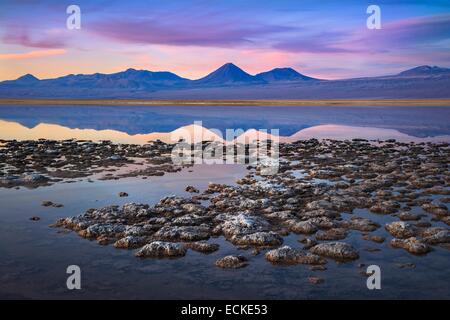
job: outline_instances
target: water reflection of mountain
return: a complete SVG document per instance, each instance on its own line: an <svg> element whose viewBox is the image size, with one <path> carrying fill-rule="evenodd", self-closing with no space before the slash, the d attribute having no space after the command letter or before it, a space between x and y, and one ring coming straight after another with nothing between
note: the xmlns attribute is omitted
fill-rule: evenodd
<svg viewBox="0 0 450 320"><path fill-rule="evenodd" d="M11 140L36 140L40 139L61 140L73 139L98 141L107 140L117 143L145 144L151 141L160 140L167 143L175 143L181 140L191 143L206 141L250 143L256 140L272 140L282 142L294 142L300 140L316 138L321 139L333 139L340 140L358 138L371 140L378 139L382 140L393 139L402 142L414 141L419 142L450 142L450 135L422 138L411 136L394 129L388 129L369 127L361 127L337 125L319 125L300 130L290 136L279 136L270 130L262 131L254 129L245 130L238 130L231 134L215 129L209 129L195 124L181 127L169 132L155 132L131 135L125 132L108 129L103 130L70 128L55 124L42 123L32 128L27 127L15 122L0 120L0 139Z"/></svg>
<svg viewBox="0 0 450 320"><path fill-rule="evenodd" d="M110 129L133 134L153 132L168 132L199 120L203 121L203 126L209 128L216 128L223 131L227 128L241 128L245 130L253 128L278 128L281 135L289 136L301 129L323 124L333 124L353 126L365 126L395 129L403 133L419 137L433 136L450 134L450 108L444 107L287 107L215 107L201 106L184 107L98 106L0 106L0 119L14 121L30 128L34 127L40 123L51 123L70 128L79 128L101 130Z"/></svg>

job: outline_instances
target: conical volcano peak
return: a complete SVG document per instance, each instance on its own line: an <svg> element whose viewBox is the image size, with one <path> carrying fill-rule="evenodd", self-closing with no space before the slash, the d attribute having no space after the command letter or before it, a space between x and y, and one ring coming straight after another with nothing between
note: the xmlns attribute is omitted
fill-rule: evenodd
<svg viewBox="0 0 450 320"><path fill-rule="evenodd" d="M222 66L208 75L196 81L200 83L205 84L220 84L241 83L245 83L258 82L259 80L254 77L243 70L234 64L232 63L227 63Z"/></svg>

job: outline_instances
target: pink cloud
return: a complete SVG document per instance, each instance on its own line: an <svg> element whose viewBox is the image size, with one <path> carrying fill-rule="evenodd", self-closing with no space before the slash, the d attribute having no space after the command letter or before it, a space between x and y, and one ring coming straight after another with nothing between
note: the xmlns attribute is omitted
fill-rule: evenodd
<svg viewBox="0 0 450 320"><path fill-rule="evenodd" d="M0 60L14 60L27 59L43 57L59 55L62 55L68 52L64 49L48 49L50 50L28 51L30 52L20 53L0 54Z"/></svg>

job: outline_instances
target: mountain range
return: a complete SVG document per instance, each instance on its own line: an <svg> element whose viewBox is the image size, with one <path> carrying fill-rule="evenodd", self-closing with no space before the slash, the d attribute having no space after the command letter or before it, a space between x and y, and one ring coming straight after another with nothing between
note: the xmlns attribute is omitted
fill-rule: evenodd
<svg viewBox="0 0 450 320"><path fill-rule="evenodd" d="M110 74L72 74L52 79L39 79L29 73L16 79L0 82L0 98L89 98L93 99L110 98L180 99L334 99L370 99L407 98L411 99L428 98L450 98L450 69L434 66L419 66L393 75L336 80L323 80L304 75L291 68L279 68L253 75L246 72L232 63L227 63L206 76L196 80L187 79L170 72L129 69L124 71Z"/></svg>

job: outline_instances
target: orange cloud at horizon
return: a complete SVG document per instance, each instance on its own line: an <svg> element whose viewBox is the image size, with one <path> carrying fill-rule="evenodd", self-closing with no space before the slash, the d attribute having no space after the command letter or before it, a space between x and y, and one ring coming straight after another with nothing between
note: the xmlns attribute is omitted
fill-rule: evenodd
<svg viewBox="0 0 450 320"><path fill-rule="evenodd" d="M68 51L65 49L47 49L49 50L28 51L30 52L20 53L16 53L0 54L0 60L16 60L27 59L43 57L58 55L62 55L66 53Z"/></svg>

